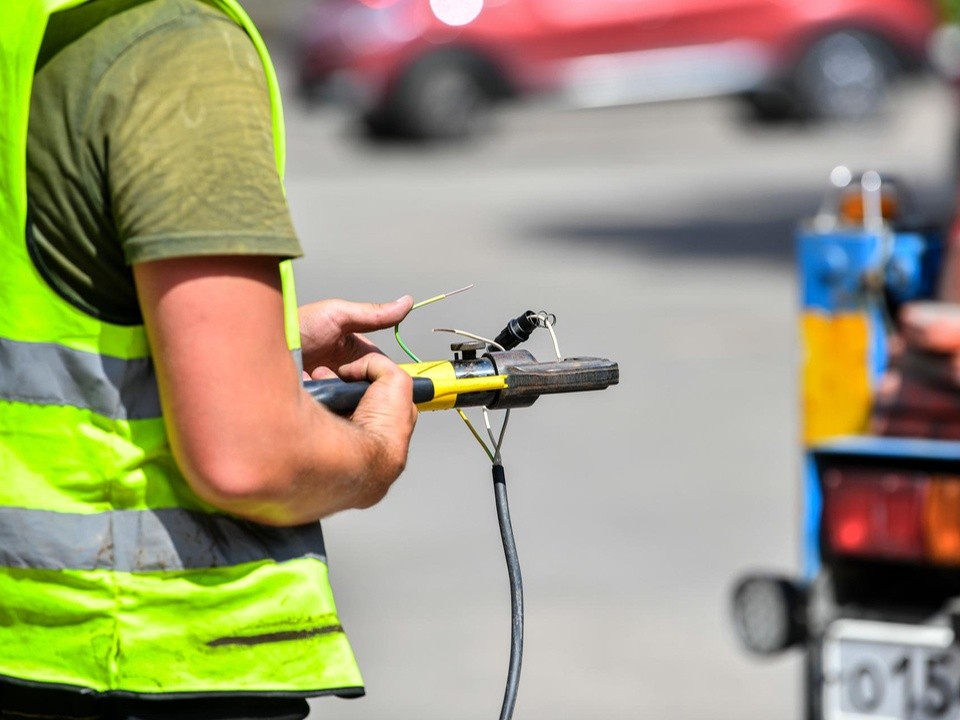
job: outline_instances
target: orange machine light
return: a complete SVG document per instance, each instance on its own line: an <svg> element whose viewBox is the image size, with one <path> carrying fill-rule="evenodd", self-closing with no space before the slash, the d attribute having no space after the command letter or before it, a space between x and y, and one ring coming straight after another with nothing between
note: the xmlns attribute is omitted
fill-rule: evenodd
<svg viewBox="0 0 960 720"><path fill-rule="evenodd" d="M840 199L838 210L838 216L843 222L851 224L862 224L864 219L863 195L858 191L845 193ZM883 189L881 193L881 214L885 220L894 220L899 216L900 210L899 200L893 192Z"/></svg>
<svg viewBox="0 0 960 720"><path fill-rule="evenodd" d="M945 564L960 565L960 477L935 477L929 486L925 512L924 530L928 556L931 561Z"/></svg>

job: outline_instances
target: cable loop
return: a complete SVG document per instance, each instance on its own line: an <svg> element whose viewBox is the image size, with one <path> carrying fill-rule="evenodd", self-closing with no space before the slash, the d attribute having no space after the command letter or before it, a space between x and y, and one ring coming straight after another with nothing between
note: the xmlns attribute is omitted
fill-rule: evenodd
<svg viewBox="0 0 960 720"><path fill-rule="evenodd" d="M542 328L548 328L554 326L557 321L556 315L543 310L540 310L534 317L535 320L538 326Z"/></svg>
<svg viewBox="0 0 960 720"><path fill-rule="evenodd" d="M554 328L557 321L556 315L543 310L541 310L532 317L538 327L547 329L551 336L556 356L558 361L562 361L563 357L560 351L556 334Z"/></svg>

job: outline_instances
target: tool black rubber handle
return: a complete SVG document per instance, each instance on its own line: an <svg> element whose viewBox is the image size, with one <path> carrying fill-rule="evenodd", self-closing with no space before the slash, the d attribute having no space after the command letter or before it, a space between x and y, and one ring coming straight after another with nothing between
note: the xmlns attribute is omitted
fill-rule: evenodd
<svg viewBox="0 0 960 720"><path fill-rule="evenodd" d="M305 381L304 386L313 398L335 413L342 415L349 415L355 410L371 383L367 381L348 382L338 379ZM429 378L413 378L413 402L418 404L430 401L434 398L434 384Z"/></svg>

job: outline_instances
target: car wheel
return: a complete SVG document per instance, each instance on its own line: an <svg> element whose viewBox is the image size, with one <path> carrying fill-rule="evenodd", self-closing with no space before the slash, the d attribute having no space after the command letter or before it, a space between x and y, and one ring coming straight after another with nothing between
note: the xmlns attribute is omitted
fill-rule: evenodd
<svg viewBox="0 0 960 720"><path fill-rule="evenodd" d="M856 120L876 114L884 104L887 90L895 68L893 56L882 41L865 34L850 31L830 34L817 41L803 56L797 66L793 82L799 113L806 118L836 120Z"/></svg>
<svg viewBox="0 0 960 720"><path fill-rule="evenodd" d="M402 77L386 106L365 119L368 130L379 136L397 136L426 140L445 140L465 138L476 134L486 123L491 103L490 95L484 86L479 72L465 59L453 55L427 58L416 64Z"/></svg>

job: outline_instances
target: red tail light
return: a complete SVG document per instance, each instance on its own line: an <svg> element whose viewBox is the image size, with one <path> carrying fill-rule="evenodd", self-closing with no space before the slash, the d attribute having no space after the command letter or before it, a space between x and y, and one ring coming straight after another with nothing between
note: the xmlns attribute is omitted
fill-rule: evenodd
<svg viewBox="0 0 960 720"><path fill-rule="evenodd" d="M859 468L830 468L823 472L823 527L825 542L829 551L837 555L905 561L923 561L943 565L960 565L960 476L931 476L923 472L893 471Z"/></svg>
<svg viewBox="0 0 960 720"><path fill-rule="evenodd" d="M925 557L924 526L924 497L926 493L926 482L902 473L888 473L866 470L833 470L824 473L824 527L830 549L837 554L904 560L919 560Z"/></svg>

